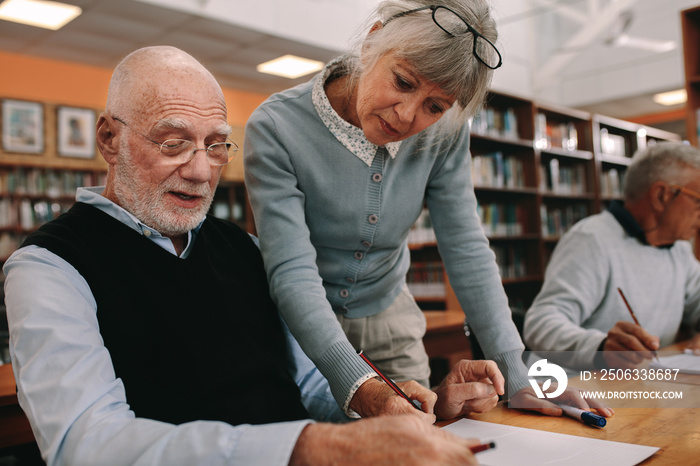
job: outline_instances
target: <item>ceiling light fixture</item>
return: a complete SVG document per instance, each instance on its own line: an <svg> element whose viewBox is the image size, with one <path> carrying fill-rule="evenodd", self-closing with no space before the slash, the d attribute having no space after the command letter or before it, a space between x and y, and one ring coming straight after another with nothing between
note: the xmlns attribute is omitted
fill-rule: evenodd
<svg viewBox="0 0 700 466"><path fill-rule="evenodd" d="M58 30L66 24L74 19L82 13L82 9L76 6L52 1L40 0L5 0L0 6L0 19L53 30Z"/></svg>
<svg viewBox="0 0 700 466"><path fill-rule="evenodd" d="M686 89L680 89L673 91L655 94L653 97L653 101L659 104L667 106L675 105L685 103L687 99Z"/></svg>
<svg viewBox="0 0 700 466"><path fill-rule="evenodd" d="M324 63L317 61L303 58L288 54L261 64L257 65L256 70L259 72L293 79L318 71L323 68Z"/></svg>

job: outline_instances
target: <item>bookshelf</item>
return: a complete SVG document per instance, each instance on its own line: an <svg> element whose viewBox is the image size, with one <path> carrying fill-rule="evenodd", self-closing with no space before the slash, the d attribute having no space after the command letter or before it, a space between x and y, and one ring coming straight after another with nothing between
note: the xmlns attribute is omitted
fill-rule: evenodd
<svg viewBox="0 0 700 466"><path fill-rule="evenodd" d="M695 146L699 145L700 121L700 116L698 113L700 109L700 6L681 11L681 25L683 45L683 51L685 75L685 86L687 93L686 111L687 137L690 143Z"/></svg>
<svg viewBox="0 0 700 466"><path fill-rule="evenodd" d="M486 108L473 119L471 137L472 177L483 229L495 254L504 287L514 314L523 314L541 288L546 266L557 242L563 233L581 218L600 212L612 199L622 199L621 184L631 157L636 150L663 140L681 141L678 135L642 125L586 112L541 103L516 96L493 92L488 98ZM426 310L450 310L461 309L442 267L428 211L424 210L409 236L412 263L407 280L420 306Z"/></svg>
<svg viewBox="0 0 700 466"><path fill-rule="evenodd" d="M688 141L696 147L700 146L700 6L681 11L681 23L685 77L685 88L687 93L686 112L686 131ZM696 238L695 256L700 260L700 250L697 246L698 242Z"/></svg>

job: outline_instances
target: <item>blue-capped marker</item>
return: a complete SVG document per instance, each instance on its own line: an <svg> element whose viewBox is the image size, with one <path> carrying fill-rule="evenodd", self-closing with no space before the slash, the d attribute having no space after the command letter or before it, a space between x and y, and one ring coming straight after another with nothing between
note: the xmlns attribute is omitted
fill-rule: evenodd
<svg viewBox="0 0 700 466"><path fill-rule="evenodd" d="M604 427L607 421L604 417L597 414L567 405L560 404L559 406L563 411L566 415L579 420L588 425L599 427Z"/></svg>

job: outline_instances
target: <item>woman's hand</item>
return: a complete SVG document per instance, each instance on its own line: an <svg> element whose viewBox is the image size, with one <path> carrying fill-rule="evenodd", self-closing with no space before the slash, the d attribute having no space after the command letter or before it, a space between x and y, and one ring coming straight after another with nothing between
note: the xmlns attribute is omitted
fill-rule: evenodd
<svg viewBox="0 0 700 466"><path fill-rule="evenodd" d="M495 362L483 360L474 361L468 360L460 360L452 369L439 386L434 389L438 396L435 412L439 419L451 419L472 412L485 412L495 407L498 402L498 395L504 394L504 379Z"/></svg>
<svg viewBox="0 0 700 466"><path fill-rule="evenodd" d="M396 383L408 397L421 403L422 409L418 410L410 403L394 392L392 388L383 381L372 378L363 383L357 390L350 403L350 408L364 418L387 415L410 414L419 416L424 423L433 424L436 420L433 410L437 397L435 393L414 381Z"/></svg>
<svg viewBox="0 0 700 466"><path fill-rule="evenodd" d="M582 397L580 390L575 388L567 388L562 394L555 398L551 399L542 399L537 397L532 387L525 387L518 392L509 400L509 407L514 408L536 411L546 415L555 416L561 416L564 411L555 403L570 405L585 410L592 408L596 409L597 413L605 417L611 417L614 413L613 409L602 403L594 399ZM556 389L556 384L552 383L551 390Z"/></svg>

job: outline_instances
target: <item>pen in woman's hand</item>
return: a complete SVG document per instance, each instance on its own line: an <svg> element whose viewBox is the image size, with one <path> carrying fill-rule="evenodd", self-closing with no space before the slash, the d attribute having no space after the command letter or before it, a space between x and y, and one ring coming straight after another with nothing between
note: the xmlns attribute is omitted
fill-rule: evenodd
<svg viewBox="0 0 700 466"><path fill-rule="evenodd" d="M357 351L359 356L385 381L394 391L396 393L407 401L415 408L422 412L420 405L417 401L410 398L398 387L394 381L380 371L380 370L364 353L361 349Z"/></svg>

